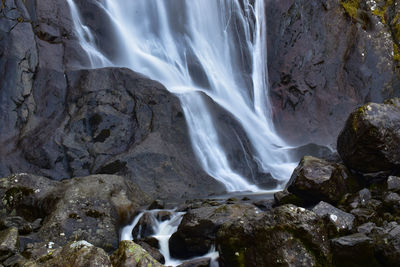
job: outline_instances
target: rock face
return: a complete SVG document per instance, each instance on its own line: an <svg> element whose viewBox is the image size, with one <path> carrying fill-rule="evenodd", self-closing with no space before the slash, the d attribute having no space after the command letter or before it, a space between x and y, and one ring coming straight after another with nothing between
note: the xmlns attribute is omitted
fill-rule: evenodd
<svg viewBox="0 0 400 267"><path fill-rule="evenodd" d="M348 190L348 182L350 175L346 168L342 165L328 162L320 159L308 156L305 156L294 171L286 187L287 191L302 199L305 205L315 203L322 200L331 203L337 203Z"/></svg>
<svg viewBox="0 0 400 267"><path fill-rule="evenodd" d="M387 101L383 104L369 103L359 108L350 115L343 130L340 134L337 143L338 151L346 165L355 170L365 173L383 171L391 171L400 168L400 150L398 146L400 139L400 99L396 98Z"/></svg>
<svg viewBox="0 0 400 267"><path fill-rule="evenodd" d="M380 102L390 97L398 96L399 76L399 27L397 1L339 0L327 1L289 0L287 1L266 1L266 7L268 31L268 63L272 102L274 107L276 127L282 135L295 144L313 142L324 144L334 144L343 122L347 116L356 106L371 101Z"/></svg>
<svg viewBox="0 0 400 267"><path fill-rule="evenodd" d="M178 99L172 95L160 84L134 72L124 69L72 70L91 65L87 55L80 47L66 1L57 0L33 1L9 0L3 2L0 14L0 55L5 55L0 58L0 144L0 176L6 176L12 173L27 172L45 176L57 180L93 174L118 174L129 178L154 196L171 199L178 199L206 194L204 192L220 192L225 189L205 173L199 165L193 152L189 138L185 119ZM99 17L92 15L101 10L95 1L78 1L82 12L87 15L87 19ZM105 42L111 46L101 48L106 54L113 55L113 47L110 42ZM95 31L104 23L99 20L90 22L91 27L96 24ZM105 36L110 37L110 33L104 32Z"/></svg>

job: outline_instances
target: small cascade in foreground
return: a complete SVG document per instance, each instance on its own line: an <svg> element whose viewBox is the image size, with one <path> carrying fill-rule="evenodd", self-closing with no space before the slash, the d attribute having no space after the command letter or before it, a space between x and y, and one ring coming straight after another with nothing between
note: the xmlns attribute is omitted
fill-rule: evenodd
<svg viewBox="0 0 400 267"><path fill-rule="evenodd" d="M95 39L87 26L83 24L77 8L72 0L68 0L80 42L89 55L92 68L111 66L130 68L160 82L179 97L184 110L194 150L200 163L208 174L225 185L228 191L261 191L255 184L258 177L270 176L279 181L273 190L280 189L290 176L295 166L290 157L285 142L276 134L272 120L272 110L268 94L267 49L265 7L264 0L178 0L174 1L140 0L131 1L119 0L103 0L96 3L109 17L115 32L113 39L120 48L114 58L105 59L104 55L97 48ZM218 114L214 114L210 108L210 102L225 111L245 133L241 136L236 134L239 141L223 139L227 133L233 128L221 129L218 124ZM240 170L231 160L239 155L251 164L247 164L246 171Z"/></svg>
<svg viewBox="0 0 400 267"><path fill-rule="evenodd" d="M131 240L143 238L149 236L142 236L142 226L138 224L142 217L146 215L150 217L151 225L151 230L154 234L150 235L158 240L160 253L165 257L165 266L176 266L184 262L181 260L175 259L170 256L169 244L169 240L172 235L176 232L184 214L184 212L177 212L174 210L148 210L140 213L136 216L131 224L124 227L121 231L121 235L120 240ZM218 260L218 252L215 251L215 248L212 248L209 253L198 258L210 258L211 260L210 267L218 267L217 258ZM160 213L169 214L166 216L160 216ZM137 232L134 238L132 234L133 232ZM135 228L138 231L134 231Z"/></svg>

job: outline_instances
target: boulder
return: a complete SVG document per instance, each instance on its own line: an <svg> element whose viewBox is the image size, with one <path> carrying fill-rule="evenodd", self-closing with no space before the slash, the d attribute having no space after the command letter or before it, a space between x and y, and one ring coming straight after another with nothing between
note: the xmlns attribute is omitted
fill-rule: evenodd
<svg viewBox="0 0 400 267"><path fill-rule="evenodd" d="M135 240L143 238L145 238L154 234L154 228L156 221L156 220L155 216L151 213L145 212L141 217L136 225L133 229L132 231L132 235Z"/></svg>
<svg viewBox="0 0 400 267"><path fill-rule="evenodd" d="M309 156L305 156L301 161L294 171L286 187L287 191L293 194L304 201L304 205L318 203L319 201L323 201L334 204L339 202L344 195L349 191L352 180L348 171L343 165L332 163L316 158Z"/></svg>
<svg viewBox="0 0 400 267"><path fill-rule="evenodd" d="M0 261L3 261L11 256L15 254L19 251L19 240L18 229L13 227L2 231L0 231Z"/></svg>
<svg viewBox="0 0 400 267"><path fill-rule="evenodd" d="M125 217L124 213L130 213L150 203L151 199L134 184L120 176L112 175L92 175L63 181L59 186L44 199L44 203L49 202L53 202L53 210L46 218L38 234L44 241L52 241L57 244L62 245L69 241L78 239L87 241L95 246L102 248L108 252L115 250L118 246L118 242L119 218Z"/></svg>
<svg viewBox="0 0 400 267"><path fill-rule="evenodd" d="M400 167L400 151L398 147L400 140L400 99L395 98L387 101L383 104L370 103L363 106L354 111L349 117L345 125L338 138L337 147L340 155L346 165L350 168L361 172L368 173L383 171L391 171Z"/></svg>
<svg viewBox="0 0 400 267"><path fill-rule="evenodd" d="M150 267L148 266L157 267L162 267L162 265L149 255L149 253L139 246L132 241L121 241L121 242L117 251L115 251L111 257L111 262L113 266L118 267Z"/></svg>
<svg viewBox="0 0 400 267"><path fill-rule="evenodd" d="M42 266L48 266L61 267L66 266L87 267L107 267L111 266L111 263L109 257L106 252L102 249L94 246L86 241L82 240L69 243L62 248L58 255L47 261Z"/></svg>
<svg viewBox="0 0 400 267"><path fill-rule="evenodd" d="M170 252L172 257L183 259L188 259L197 256L201 256L209 252L211 248L214 244L219 227L226 222L240 218L244 220L248 217L257 216L261 213L261 209L249 204L227 204L223 205L207 207L207 206L189 210L184 216L176 232L172 236L169 241Z"/></svg>
<svg viewBox="0 0 400 267"><path fill-rule="evenodd" d="M366 235L359 233L352 235L341 237L331 240L331 244L333 257L333 266L380 266L374 257L374 250L373 239L366 236Z"/></svg>
<svg viewBox="0 0 400 267"><path fill-rule="evenodd" d="M27 225L38 231L35 235L37 239L47 242L53 242L60 246L64 246L67 242L79 239L86 240L96 246L103 248L107 251L115 250L118 246L118 231L121 224L125 224L127 218L137 210L151 202L150 197L141 191L138 186L120 176L112 175L95 175L67 180L60 182L54 181L44 177L25 174L19 174L0 179L0 192L3 196L0 206L5 213L3 221L9 225L18 223L20 227ZM12 218L17 218L18 222L11 222ZM9 217L14 214L20 217ZM42 226L39 224L43 220Z"/></svg>
<svg viewBox="0 0 400 267"><path fill-rule="evenodd" d="M327 203L321 201L321 202L312 209L313 212L325 220L327 224L328 234L331 236L341 235L353 231L355 226L355 219L354 215L347 213Z"/></svg>
<svg viewBox="0 0 400 267"><path fill-rule="evenodd" d="M233 218L221 226L217 234L217 246L220 257L219 259L221 266L258 266L256 267L281 265L290 266L330 266L330 253L328 239L322 220L313 212L291 205L285 205L274 209L273 212L261 214L257 216L246 216L239 218Z"/></svg>

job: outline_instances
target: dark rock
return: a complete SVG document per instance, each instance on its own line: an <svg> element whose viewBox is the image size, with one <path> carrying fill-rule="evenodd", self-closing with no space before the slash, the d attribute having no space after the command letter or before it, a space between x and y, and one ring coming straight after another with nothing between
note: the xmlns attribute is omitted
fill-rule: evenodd
<svg viewBox="0 0 400 267"><path fill-rule="evenodd" d="M281 191L278 192L274 194L274 200L276 205L280 205L291 204L299 206L303 206L304 205L304 201L300 198L294 194L288 192L286 188L285 190Z"/></svg>
<svg viewBox="0 0 400 267"><path fill-rule="evenodd" d="M157 220L161 222L171 219L172 215L173 214L169 211L160 211L156 213L155 216L157 219Z"/></svg>
<svg viewBox="0 0 400 267"><path fill-rule="evenodd" d="M32 232L34 227L36 227L36 229L40 227L40 223L38 226L33 226L28 222L21 217L17 216L12 216L8 217L5 217L1 219L0 220L0 229L4 229L12 227L14 227L18 229L19 234L23 234L22 235L31 233ZM38 219L39 221L41 220L39 219Z"/></svg>
<svg viewBox="0 0 400 267"><path fill-rule="evenodd" d="M137 224L132 231L132 235L135 240L147 237L152 235L155 233L153 228L154 228L156 221L156 219L153 214L145 212L139 220Z"/></svg>
<svg viewBox="0 0 400 267"><path fill-rule="evenodd" d="M13 227L2 231L0 231L0 261L3 261L11 256L15 254L19 251L19 240L18 229Z"/></svg>
<svg viewBox="0 0 400 267"><path fill-rule="evenodd" d="M142 242L144 242L151 246L152 247L158 249L160 248L158 239L157 239L154 237L147 237L143 239L142 238Z"/></svg>
<svg viewBox="0 0 400 267"><path fill-rule="evenodd" d="M201 258L197 259L191 260L186 261L183 263L177 266L178 267L209 267L210 265L211 259L209 258Z"/></svg>
<svg viewBox="0 0 400 267"><path fill-rule="evenodd" d="M400 167L400 153L397 148L400 141L400 99L393 99L381 104L369 103L359 108L350 115L344 128L338 138L338 151L346 165L350 168L358 171L367 173L371 172L390 171Z"/></svg>
<svg viewBox="0 0 400 267"><path fill-rule="evenodd" d="M334 236L340 234L344 234L350 232L354 230L354 223L355 219L354 215L345 212L325 202L321 202L311 210L316 214L321 217L327 222L327 226L328 230L330 236Z"/></svg>
<svg viewBox="0 0 400 267"><path fill-rule="evenodd" d="M132 266L133 267L146 267L150 266L157 267L163 266L153 258L142 248L138 245L131 241L122 241L119 246L118 250L114 252L114 253L111 257L111 262L113 266L118 267Z"/></svg>
<svg viewBox="0 0 400 267"><path fill-rule="evenodd" d="M7 157L0 161L0 174L8 175L10 171L27 171L50 177L57 180L93 174L118 174L127 177L136 183L146 192L164 199L180 201L184 198L196 196L204 196L205 192L224 192L223 186L205 173L199 165L193 152L183 112L178 98L169 93L162 85L128 69L106 68L108 69L85 70L62 72L46 69L39 69L36 74L31 95L32 101L24 127L12 124L6 132L10 133L0 155L7 152ZM6 95L2 98L7 103L14 103L10 95ZM5 148L15 142L19 147ZM9 109L16 109L12 104Z"/></svg>
<svg viewBox="0 0 400 267"><path fill-rule="evenodd" d="M228 204L212 207L202 207L190 210L184 215L176 233L173 234L169 241L170 252L172 257L183 259L188 259L192 257L205 255L210 250L212 245L214 245L217 232L220 226L224 223L233 219L242 218L244 219L248 217L256 216L261 213L261 210L252 205L246 204Z"/></svg>
<svg viewBox="0 0 400 267"><path fill-rule="evenodd" d="M328 239L322 221L317 215L310 211L291 205L286 205L276 208L273 212L260 214L253 216L245 216L227 221L219 230L217 236L217 246L222 266L274 266L278 265L293 266L312 266L317 265L326 266L330 266L329 248Z"/></svg>
<svg viewBox="0 0 400 267"><path fill-rule="evenodd" d="M51 192L43 201L45 203L50 202L55 202L53 210L46 218L39 232L39 236L46 241L51 241L57 244L62 245L71 240L86 240L95 246L102 248L107 251L114 251L118 246L119 217L128 211L138 210L142 206L147 204L151 201L149 197L140 190L138 186L126 180L122 177L113 175L93 175L91 176L71 179L62 182L55 191Z"/></svg>
<svg viewBox="0 0 400 267"><path fill-rule="evenodd" d="M348 192L351 179L350 175L346 168L340 164L330 163L326 161L309 156L305 156L294 171L286 187L287 191L293 194L304 201L307 204L318 203L316 202L323 201L334 204L339 202L344 195Z"/></svg>
<svg viewBox="0 0 400 267"><path fill-rule="evenodd" d="M372 230L376 228L376 224L374 223L368 222L370 223L367 223L360 225L357 229L358 232L363 234L367 234L367 235L371 233Z"/></svg>
<svg viewBox="0 0 400 267"><path fill-rule="evenodd" d="M367 189L363 189L359 191L359 199L361 206L365 206L371 199L372 197L371 192Z"/></svg>
<svg viewBox="0 0 400 267"><path fill-rule="evenodd" d="M162 264L166 263L165 262L165 258L164 257L159 250L159 249L152 246L148 243L145 241L137 241L137 244L143 248L145 250L157 261ZM157 239L157 243L158 245L158 241Z"/></svg>
<svg viewBox="0 0 400 267"><path fill-rule="evenodd" d="M380 266L374 257L374 248L372 239L363 234L358 233L351 235L342 237L331 240L332 251L333 255L333 262L334 266Z"/></svg>
<svg viewBox="0 0 400 267"><path fill-rule="evenodd" d="M389 176L387 182L387 186L388 190L395 191L400 191L400 177L394 176Z"/></svg>
<svg viewBox="0 0 400 267"><path fill-rule="evenodd" d="M161 200L157 200L159 199L155 200L154 200L147 209L149 210L160 209L164 209L165 206L163 201Z"/></svg>
<svg viewBox="0 0 400 267"><path fill-rule="evenodd" d="M24 264L28 261L21 255L19 254L15 254L17 255L12 256L3 262L3 264L5 267L14 266L24 266Z"/></svg>
<svg viewBox="0 0 400 267"><path fill-rule="evenodd" d="M389 25L396 16L396 0L387 4L382 1L325 1L290 0L286 1L266 1L268 53L268 69L275 125L281 136L296 144L302 144L313 142L320 144L334 144L345 119L356 106L369 101L381 102L385 99L399 95L399 82L398 69L399 63L396 59L396 38L393 30L398 28ZM384 3L376 10L371 9L371 3Z"/></svg>
<svg viewBox="0 0 400 267"><path fill-rule="evenodd" d="M375 247L376 245L375 252L376 256L380 263L384 266L396 266L400 257L400 225L394 222L392 222L381 228L375 228L369 236L374 239Z"/></svg>

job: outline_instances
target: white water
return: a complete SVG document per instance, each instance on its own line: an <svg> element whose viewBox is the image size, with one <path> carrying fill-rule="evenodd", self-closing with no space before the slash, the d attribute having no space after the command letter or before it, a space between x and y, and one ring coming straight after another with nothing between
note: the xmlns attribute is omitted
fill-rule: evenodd
<svg viewBox="0 0 400 267"><path fill-rule="evenodd" d="M160 250L165 259L165 266L176 266L182 264L182 261L175 259L170 256L169 245L169 240L172 234L176 232L184 214L183 212L176 212L173 210L150 210L142 212L136 216L131 224L124 227L121 231L121 240L133 240L132 231L145 213L149 214L151 216L153 224L152 227L155 234L151 236L156 238L159 242ZM214 246L210 251L210 252L200 258L206 257L210 258L212 263L211 266L218 266L217 261L219 256L218 252L216 252ZM162 212L160 211L166 212L166 211L171 213L171 216L169 220L161 221L157 219L157 213ZM136 238L140 239L141 235Z"/></svg>
<svg viewBox="0 0 400 267"><path fill-rule="evenodd" d="M215 121L210 112L202 95L205 94L227 111L242 125L252 146L252 158L257 162L259 171L271 174L275 178L284 182L289 178L295 166L289 158L285 144L275 132L272 121L271 106L268 96L268 81L266 49L266 24L264 0L255 0L253 7L248 0L104 0L98 3L113 20L118 43L121 48L119 59L106 59L97 48L90 30L83 24L73 0L68 0L81 44L88 54L93 67L122 66L130 68L161 82L172 92L179 96L187 121L194 150L205 171L210 175L225 185L228 191L260 191L257 187L249 182L249 177L243 177L232 168L225 150L215 126ZM242 1L244 8L239 7Z"/></svg>

